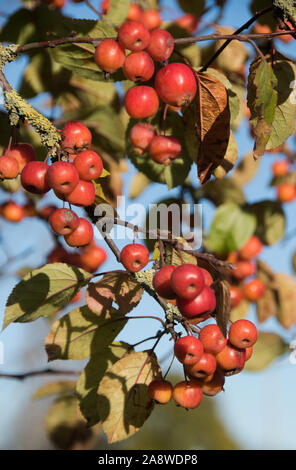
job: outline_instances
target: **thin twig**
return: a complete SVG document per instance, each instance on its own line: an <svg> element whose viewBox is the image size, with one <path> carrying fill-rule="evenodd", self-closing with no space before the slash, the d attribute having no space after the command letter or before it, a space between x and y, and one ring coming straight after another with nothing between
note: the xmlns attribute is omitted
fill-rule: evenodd
<svg viewBox="0 0 296 470"><path fill-rule="evenodd" d="M0 378L4 378L22 380L27 379L25 378L41 375L80 375L82 371L64 370L44 369L45 370L41 370L26 372L27 373L18 374L0 373Z"/></svg>

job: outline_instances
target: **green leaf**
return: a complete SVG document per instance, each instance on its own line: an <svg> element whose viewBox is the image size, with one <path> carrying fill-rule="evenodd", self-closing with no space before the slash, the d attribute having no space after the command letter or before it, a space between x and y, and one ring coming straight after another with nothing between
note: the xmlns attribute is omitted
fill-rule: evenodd
<svg viewBox="0 0 296 470"><path fill-rule="evenodd" d="M74 395L75 391L76 383L75 381L59 381L55 382L51 382L41 386L41 387L37 389L32 398L35 400L50 397L48 396L59 395Z"/></svg>
<svg viewBox="0 0 296 470"><path fill-rule="evenodd" d="M254 155L256 158L263 155L266 147L271 135L273 122L275 114L275 110L278 100L276 88L277 86L277 79L273 71L272 65L258 56L251 64L248 79L248 92L247 101L251 114L250 122L253 130L255 141Z"/></svg>
<svg viewBox="0 0 296 470"><path fill-rule="evenodd" d="M187 152L185 130L185 124L180 115L174 112L169 112L165 121L166 129L166 135L172 135L180 140L182 148L181 155L173 161L170 165L166 166L157 163L152 160L147 153L140 155L135 153L129 139L130 130L137 121L131 118L126 134L127 147L126 151L129 158L136 168L147 176L151 180L158 183L167 184L168 188L171 189L184 183L185 180L189 172L192 163ZM158 128L158 120L155 119L152 123Z"/></svg>
<svg viewBox="0 0 296 470"><path fill-rule="evenodd" d="M235 202L238 204L244 204L245 200L244 193L240 186L231 178L224 178L220 180L220 179L207 182L203 187L203 196L213 202L217 206L226 203Z"/></svg>
<svg viewBox="0 0 296 470"><path fill-rule="evenodd" d="M238 306L230 310L230 320L233 322L237 321L237 320L245 318L247 316L250 306L250 302L245 299L242 299Z"/></svg>
<svg viewBox="0 0 296 470"><path fill-rule="evenodd" d="M129 437L138 431L149 416L153 408L153 401L148 397L147 390L149 383L156 377L160 375L158 362L154 354L150 355L146 352L134 352L116 362L113 366L109 368L100 383L98 390L98 405L100 417L103 424L103 429L107 436L109 444L120 441Z"/></svg>
<svg viewBox="0 0 296 470"><path fill-rule="evenodd" d="M99 317L92 312L87 306L83 306L72 311L68 314L59 319L52 324L50 332L45 341L45 347L49 361L60 359L82 360L87 358L94 354L102 353L107 346L113 341L125 325L128 320L111 321L116 319L116 314L114 317L114 309L104 313L105 317Z"/></svg>
<svg viewBox="0 0 296 470"><path fill-rule="evenodd" d="M280 240L284 236L285 230L285 215L281 203L276 201L272 201L264 200L249 206L249 211L256 216L257 220L257 227L256 232L258 236L263 243L267 245L272 245Z"/></svg>
<svg viewBox="0 0 296 470"><path fill-rule="evenodd" d="M34 41L36 38L36 27L33 20L32 16L32 12L24 8L17 10L14 14L10 16L0 32L0 42L10 42L21 45Z"/></svg>
<svg viewBox="0 0 296 470"><path fill-rule="evenodd" d="M123 23L127 16L129 11L130 5L130 0L111 0L107 15L104 16L104 19L108 22L112 23L113 24L120 25Z"/></svg>
<svg viewBox="0 0 296 470"><path fill-rule="evenodd" d="M276 334L269 332L258 332L258 339L254 346L253 353L250 359L246 363L244 368L249 371L260 371L264 369L270 365L275 359L283 355L289 350L289 346L285 343L281 337Z"/></svg>
<svg viewBox="0 0 296 470"><path fill-rule="evenodd" d="M109 368L130 349L132 352L132 348L126 343L122 342L114 342L102 352L98 354L92 355L88 363L78 379L77 383L76 390L80 404L80 410L87 421L89 426L92 426L100 421L100 416L99 414L97 390L100 382L108 368Z"/></svg>
<svg viewBox="0 0 296 470"><path fill-rule="evenodd" d="M210 232L205 244L208 249L217 253L218 254L225 254L237 250L242 247L254 232L256 227L256 218L254 215L240 207L234 203L228 203L220 206L217 210L213 221L211 225Z"/></svg>
<svg viewBox="0 0 296 470"><path fill-rule="evenodd" d="M254 14L255 14L263 9L271 6L271 0L252 0L250 5L250 9L253 15ZM270 13L260 16L257 19L258 22L263 25L268 25L273 29L275 28L276 24L276 20L273 15L271 10L271 12Z"/></svg>
<svg viewBox="0 0 296 470"><path fill-rule="evenodd" d="M23 280L15 286L7 301L4 320L3 329L7 327L12 322L29 322L37 320L40 316L48 316L64 308L83 286L87 284L93 276L81 269L62 263L53 263L34 270L25 276Z"/></svg>
<svg viewBox="0 0 296 470"><path fill-rule="evenodd" d="M200 16L203 11L205 7L205 0L194 1L190 0L178 0L179 5L185 13L191 13L197 16Z"/></svg>

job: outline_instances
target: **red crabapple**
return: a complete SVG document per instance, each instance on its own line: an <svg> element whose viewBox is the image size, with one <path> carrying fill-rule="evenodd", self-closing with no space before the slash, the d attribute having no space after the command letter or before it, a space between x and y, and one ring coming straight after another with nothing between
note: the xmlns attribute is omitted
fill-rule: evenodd
<svg viewBox="0 0 296 470"><path fill-rule="evenodd" d="M171 164L174 159L178 158L180 154L182 149L180 141L176 137L160 136L155 136L151 141L148 150L149 154L153 161L160 164L167 165Z"/></svg>
<svg viewBox="0 0 296 470"><path fill-rule="evenodd" d="M194 364L200 360L203 354L204 350L201 341L193 336L184 336L177 339L174 346L174 353L177 358L181 363L186 365L190 365Z"/></svg>
<svg viewBox="0 0 296 470"><path fill-rule="evenodd" d="M90 222L87 220L83 218L79 218L79 223L77 228L71 233L65 236L64 238L66 242L69 246L74 247L84 246L88 244L92 241L93 237L93 228Z"/></svg>
<svg viewBox="0 0 296 470"><path fill-rule="evenodd" d="M122 249L120 259L121 262L126 269L131 272L137 272L144 268L147 264L149 260L149 252L147 248L143 245L135 243L127 245Z"/></svg>
<svg viewBox="0 0 296 470"><path fill-rule="evenodd" d="M141 85L130 88L127 92L125 96L125 107L128 114L132 117L136 119L148 118L154 115L158 111L159 105L159 100L155 89L149 86L145 86Z"/></svg>
<svg viewBox="0 0 296 470"><path fill-rule="evenodd" d="M120 27L118 33L118 40L122 47L129 50L134 51L140 51L144 49L148 46L150 39L150 34L146 27L141 23L137 21L125 21Z"/></svg>
<svg viewBox="0 0 296 470"><path fill-rule="evenodd" d="M146 123L136 123L132 128L130 132L130 140L133 147L134 152L138 154L142 154L147 151L150 143L153 138L156 134L154 126L150 124Z"/></svg>
<svg viewBox="0 0 296 470"><path fill-rule="evenodd" d="M150 43L146 49L149 54L155 61L160 62L168 60L172 53L174 49L174 39L168 31L160 29L156 29L150 32Z"/></svg>
<svg viewBox="0 0 296 470"><path fill-rule="evenodd" d="M189 104L195 97L197 89L196 79L193 72L187 65L180 63L172 63L162 68L156 75L155 82L155 88L160 98L166 103L170 105L180 107Z"/></svg>
<svg viewBox="0 0 296 470"><path fill-rule="evenodd" d="M200 295L205 286L204 277L202 272L199 267L193 264L188 263L177 267L172 274L171 279L171 287L178 297L185 299L191 300Z"/></svg>
<svg viewBox="0 0 296 470"><path fill-rule="evenodd" d="M124 62L126 58L125 52L121 45L117 41L113 39L104 39L96 48L94 56L94 60L100 69L111 74L123 66Z"/></svg>

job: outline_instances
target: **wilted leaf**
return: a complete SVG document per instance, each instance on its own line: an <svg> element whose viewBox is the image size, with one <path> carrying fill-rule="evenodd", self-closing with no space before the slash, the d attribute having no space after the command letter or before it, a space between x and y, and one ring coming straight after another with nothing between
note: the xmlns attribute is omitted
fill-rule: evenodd
<svg viewBox="0 0 296 470"><path fill-rule="evenodd" d="M74 395L75 392L76 382L72 381L59 381L55 382L51 382L41 386L41 387L37 389L32 398L36 400L54 395Z"/></svg>
<svg viewBox="0 0 296 470"><path fill-rule="evenodd" d="M98 354L92 355L88 363L78 379L77 383L76 392L77 392L80 405L80 409L87 422L90 427L99 422L100 418L98 406L98 400L97 391L99 384L107 369L109 368L129 350L133 350L127 343L119 342L114 342L102 352Z"/></svg>
<svg viewBox="0 0 296 470"><path fill-rule="evenodd" d="M271 245L277 242L284 236L285 230L285 215L281 203L274 201L270 201L266 200L250 205L249 208L250 212L256 216L257 220L257 227L256 232L258 236L263 243L267 245Z"/></svg>
<svg viewBox="0 0 296 470"><path fill-rule="evenodd" d="M277 314L278 306L277 304L275 292L271 289L267 287L262 297L259 298L256 304L258 322L261 323L265 322L267 319Z"/></svg>
<svg viewBox="0 0 296 470"><path fill-rule="evenodd" d="M270 365L275 359L284 354L289 350L289 346L285 343L281 337L276 334L269 332L258 332L258 339L253 348L253 353L251 357L245 364L245 369L249 371L260 371L264 369Z"/></svg>
<svg viewBox="0 0 296 470"><path fill-rule="evenodd" d="M103 424L103 429L106 434L108 439L108 443L112 443L120 441L129 437L139 430L149 416L153 408L153 403L147 393L147 387L152 380L160 375L159 368L155 355L149 356L148 352L134 352L116 362L112 367L108 369L105 375L101 381L98 390L98 404L100 417Z"/></svg>
<svg viewBox="0 0 296 470"><path fill-rule="evenodd" d="M12 322L27 322L34 321L42 316L48 316L60 310L67 305L82 287L88 283L93 276L81 269L62 263L53 263L34 270L25 276L23 280L15 286L7 301L4 320L3 329L7 327Z"/></svg>
<svg viewBox="0 0 296 470"><path fill-rule="evenodd" d="M217 210L213 222L212 222L209 235L205 243L208 249L219 254L228 253L232 251L235 251L242 247L254 232L256 227L256 217L249 212L243 209L234 203L228 203L226 204L222 204Z"/></svg>
<svg viewBox="0 0 296 470"><path fill-rule="evenodd" d="M116 321L116 315L110 315L114 312L110 309L104 316L99 317L89 310L87 306L76 309L65 315L52 324L51 330L46 339L45 346L49 361L60 359L82 360L98 353L102 353L107 346L113 341L125 325L127 320L120 320Z"/></svg>
<svg viewBox="0 0 296 470"><path fill-rule="evenodd" d="M132 310L139 302L143 294L143 290L138 282L134 279L132 275L125 271L116 271L107 273L99 282L89 284L86 295L87 304L91 311L100 316L105 316L107 311L111 309L113 302L115 302L119 307L118 312L122 315L124 315Z"/></svg>

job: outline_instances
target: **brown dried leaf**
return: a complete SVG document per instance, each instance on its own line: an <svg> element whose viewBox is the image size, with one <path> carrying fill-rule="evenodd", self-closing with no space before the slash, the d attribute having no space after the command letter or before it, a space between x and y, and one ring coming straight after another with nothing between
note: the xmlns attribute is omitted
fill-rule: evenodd
<svg viewBox="0 0 296 470"><path fill-rule="evenodd" d="M269 318L276 315L277 313L278 307L275 292L271 289L267 288L264 293L264 294L257 302L257 315L258 321L259 323L263 323L265 321Z"/></svg>
<svg viewBox="0 0 296 470"><path fill-rule="evenodd" d="M225 337L227 336L227 327L230 317L231 304L230 299L229 283L224 280L217 280L213 285L216 297L216 305L215 316L217 324Z"/></svg>
<svg viewBox="0 0 296 470"><path fill-rule="evenodd" d="M86 294L86 302L91 311L99 315L105 315L112 307L114 301L119 307L118 312L122 315L129 313L139 302L142 296L143 290L137 281L133 277L133 276L125 271L115 271L107 273L99 282L89 284Z"/></svg>
<svg viewBox="0 0 296 470"><path fill-rule="evenodd" d="M216 167L220 164L226 153L230 136L230 113L227 90L223 84L216 78L206 73L197 73L199 84L199 91L196 102L197 107L195 128L198 140L198 154L197 158L198 174L201 184L205 183L210 177Z"/></svg>
<svg viewBox="0 0 296 470"><path fill-rule="evenodd" d="M279 305L277 315L277 319L285 328L289 329L296 321L296 285L294 279L290 276L286 274L282 273L276 273L275 276L276 290L278 297Z"/></svg>

